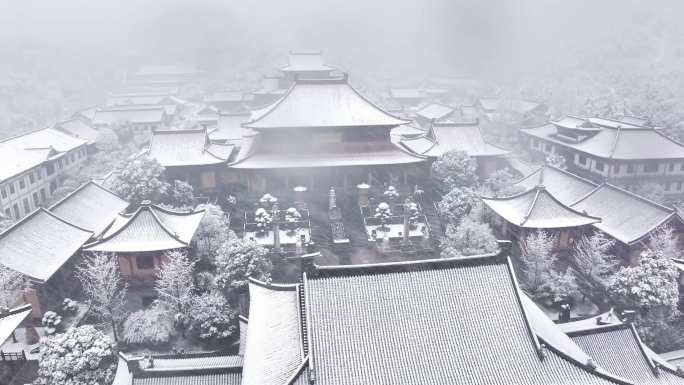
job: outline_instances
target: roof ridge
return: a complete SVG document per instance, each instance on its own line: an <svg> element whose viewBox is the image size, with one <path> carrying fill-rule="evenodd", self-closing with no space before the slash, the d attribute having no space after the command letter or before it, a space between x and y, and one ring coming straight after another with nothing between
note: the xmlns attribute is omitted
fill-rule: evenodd
<svg viewBox="0 0 684 385"><path fill-rule="evenodd" d="M241 123L240 126L246 128L253 128L249 126L261 120L274 111L292 92L297 85L297 82L294 82L280 98L270 104L263 107L263 109L267 109L265 112L256 118L244 123Z"/></svg>
<svg viewBox="0 0 684 385"><path fill-rule="evenodd" d="M49 210L42 207L41 207L35 211L40 210L60 221L70 226L83 231L91 234L91 236L95 234L93 232L89 230L74 224L68 221L53 213Z"/></svg>
<svg viewBox="0 0 684 385"><path fill-rule="evenodd" d="M149 206L143 206L147 208L147 209L152 215L155 221L161 226L163 230L173 238L182 244L188 246L190 242L186 242L180 239L176 232L171 230L158 216L156 212L152 209L152 205Z"/></svg>
<svg viewBox="0 0 684 385"><path fill-rule="evenodd" d="M118 199L124 202L129 203L125 200L112 191L102 186L97 183L92 179L91 179L86 182L82 184L74 190L53 204L47 209L52 210L54 209L82 190L87 186L92 184L104 191L110 193Z"/></svg>
<svg viewBox="0 0 684 385"><path fill-rule="evenodd" d="M4 313L0 313L0 320L9 316L15 315L23 312L32 309L32 305L28 303L27 303L11 309L10 308L8 312Z"/></svg>
<svg viewBox="0 0 684 385"><path fill-rule="evenodd" d="M535 195L526 213L523 218L523 221L518 225L522 227L527 221L531 215L534 208L539 197L541 192L542 192L543 188L541 185L537 185L534 189L535 191Z"/></svg>
<svg viewBox="0 0 684 385"><path fill-rule="evenodd" d="M292 374L285 384L286 385L294 385L296 380L303 373L305 368L308 366L309 362L309 355L306 355L303 360L301 364L297 367L296 371Z"/></svg>
<svg viewBox="0 0 684 385"><path fill-rule="evenodd" d="M644 348L643 342L641 340L636 330L636 329L632 323L628 323L629 328L631 333L633 337L636 341L640 351L643 357L647 362L654 376L658 377L658 365L654 361L647 353Z"/></svg>
<svg viewBox="0 0 684 385"><path fill-rule="evenodd" d="M11 140L30 135L31 134L41 131L49 129L55 129L53 128L56 123L52 123L50 124L49 124L44 127L35 129L19 134L7 137L0 139L0 143L4 143Z"/></svg>

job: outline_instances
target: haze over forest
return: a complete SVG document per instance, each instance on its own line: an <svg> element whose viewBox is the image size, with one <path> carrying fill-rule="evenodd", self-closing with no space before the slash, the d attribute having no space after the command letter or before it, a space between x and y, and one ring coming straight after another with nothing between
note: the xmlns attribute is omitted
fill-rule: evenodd
<svg viewBox="0 0 684 385"><path fill-rule="evenodd" d="M384 1L310 0L282 1L158 0L89 1L83 0L3 0L0 4L0 131L4 135L46 124L78 108L95 104L120 81L123 71L139 65L178 62L196 64L210 71L232 73L253 65L257 71L268 67L290 49L322 49L330 63L352 73L352 77L381 76L397 79L419 79L431 74L467 75L497 84L493 92L515 94L545 100L566 112L579 112L582 101L568 101L567 94L611 99L610 103L630 103L634 113L646 113L662 124L675 126L683 119L671 111L679 102L680 80L672 81L673 75L682 72L684 30L679 19L684 3L674 0L654 3L634 0L582 1L547 0L483 1L439 0L420 2L405 0ZM671 105L668 111L640 102L645 100ZM660 96L645 95L656 91Z"/></svg>

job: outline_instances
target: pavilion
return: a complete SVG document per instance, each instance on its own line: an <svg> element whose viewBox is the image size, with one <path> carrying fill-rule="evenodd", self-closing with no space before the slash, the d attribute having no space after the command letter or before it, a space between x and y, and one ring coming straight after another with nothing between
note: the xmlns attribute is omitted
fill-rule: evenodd
<svg viewBox="0 0 684 385"><path fill-rule="evenodd" d="M288 64L280 69L285 76L283 80L290 82L294 82L297 78L304 79L324 79L330 77L335 68L325 64L325 58L322 51L290 51L288 57Z"/></svg>
<svg viewBox="0 0 684 385"><path fill-rule="evenodd" d="M168 210L145 201L140 206L134 213L120 213L109 228L94 241L84 245L83 250L91 252L117 253L119 260L119 265L123 276L128 279L141 280L153 279L164 258L164 252L173 250L190 248L195 234L204 215L204 210L185 212Z"/></svg>
<svg viewBox="0 0 684 385"><path fill-rule="evenodd" d="M541 182L534 188L509 197L497 197L483 198L482 200L486 208L495 214L491 220L495 227L501 229L501 232L521 241L525 239L528 234L539 230L543 230L554 236L555 247L559 249L566 249L572 247L576 239L587 231L587 226L600 222L600 218L591 216L584 212L578 211L562 203L549 192Z"/></svg>
<svg viewBox="0 0 684 385"><path fill-rule="evenodd" d="M271 189L287 189L299 185L327 190L332 186L339 188L349 188L363 182L374 184L395 181L394 185L406 183L426 173L426 157L412 153L392 143L389 138L389 130L409 122L385 112L358 93L348 82L345 74L342 78L309 80L298 79L281 99L266 108L253 112L251 120L241 126L254 132L244 136L239 146L239 152L228 166L235 176L230 179L246 184L250 191L265 191Z"/></svg>
<svg viewBox="0 0 684 385"><path fill-rule="evenodd" d="M520 291L510 259L501 254L497 256L484 256L348 266L316 266L311 255L303 256L302 283L290 285L267 284L252 280L249 285L251 299L241 385L281 384L335 385L378 384L428 384L515 385L552 384L632 384L596 364L549 320L540 309Z"/></svg>

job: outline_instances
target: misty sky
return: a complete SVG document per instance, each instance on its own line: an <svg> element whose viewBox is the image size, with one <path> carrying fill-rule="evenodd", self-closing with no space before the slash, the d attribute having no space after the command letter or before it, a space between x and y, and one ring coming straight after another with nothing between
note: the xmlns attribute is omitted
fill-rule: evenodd
<svg viewBox="0 0 684 385"><path fill-rule="evenodd" d="M235 1L215 0L0 0L0 46L3 56L22 50L53 50L64 55L83 55L84 60L130 57L149 62L180 61L211 62L215 56L267 55L301 48L326 50L327 57L366 68L408 71L418 68L426 72L457 73L488 71L499 73L533 72L572 65L587 58L615 55L615 49L626 41L637 47L645 29L649 31L649 37L642 45L659 51L657 39L678 39L682 36L678 18L684 9L684 2L674 0L653 2L630 0L591 1L533 0L435 0L422 2L413 0L358 1L354 0Z"/></svg>

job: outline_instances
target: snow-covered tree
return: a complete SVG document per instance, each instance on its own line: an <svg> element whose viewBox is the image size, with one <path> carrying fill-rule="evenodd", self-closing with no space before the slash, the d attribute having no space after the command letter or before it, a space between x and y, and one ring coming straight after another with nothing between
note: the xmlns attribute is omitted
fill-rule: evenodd
<svg viewBox="0 0 684 385"><path fill-rule="evenodd" d="M554 268L557 258L553 253L554 237L542 230L539 230L534 233L529 234L525 239L521 246L522 251L521 258L522 286L530 295L538 299L543 299L557 302L569 299L578 292L576 281L569 268L562 272L557 272Z"/></svg>
<svg viewBox="0 0 684 385"><path fill-rule="evenodd" d="M189 316L195 290L193 273L194 273L195 262L190 260L185 252L176 250L165 252L162 264L158 270L155 282L155 291L157 292L159 305L171 312L175 316L179 314L185 316Z"/></svg>
<svg viewBox="0 0 684 385"><path fill-rule="evenodd" d="M261 197L259 201L262 206L269 209L273 206L273 204L277 203L278 201L277 197L274 196L269 193L266 193Z"/></svg>
<svg viewBox="0 0 684 385"><path fill-rule="evenodd" d="M520 193L525 189L520 186L515 186L514 184L516 180L515 176L510 171L507 167L503 169L498 170L493 173L486 179L485 184L491 191L494 196L501 197L511 196Z"/></svg>
<svg viewBox="0 0 684 385"><path fill-rule="evenodd" d="M481 223L477 222L471 218L466 217L457 225L451 224L447 225L445 236L441 242L442 249L441 254L441 258L459 257L494 253L498 251L498 244L490 226L485 223Z"/></svg>
<svg viewBox="0 0 684 385"><path fill-rule="evenodd" d="M382 202L377 205L374 216L380 222L380 226L379 230L384 230L388 229L386 225L389 221L392 215L390 207L386 202Z"/></svg>
<svg viewBox="0 0 684 385"><path fill-rule="evenodd" d="M22 274L15 271L0 264L0 307L11 308L19 299L21 295L21 291L26 284L26 279Z"/></svg>
<svg viewBox="0 0 684 385"><path fill-rule="evenodd" d="M606 237L603 233L597 232L589 236L584 235L574 247L573 256L579 273L585 282L590 286L591 290L599 294L603 294L609 279L618 269L619 263L616 256L612 255L610 252L615 243L613 239Z"/></svg>
<svg viewBox="0 0 684 385"><path fill-rule="evenodd" d="M417 226L419 222L421 217L421 213L418 204L414 202L409 202L405 208L408 212L409 220L409 225L411 229L415 229Z"/></svg>
<svg viewBox="0 0 684 385"><path fill-rule="evenodd" d="M215 343L219 343L223 342L233 335L237 328L237 318L238 314L230 307L224 296L217 292L208 293L196 296L192 306L191 319L191 332L195 334L199 339Z"/></svg>
<svg viewBox="0 0 684 385"><path fill-rule="evenodd" d="M125 163L119 171L117 178L117 184L113 186L116 192L125 199L135 205L139 205L142 201L147 200L154 202L160 202L164 200L170 188L169 183L165 180L164 175L165 168L152 158L146 157L138 157Z"/></svg>
<svg viewBox="0 0 684 385"><path fill-rule="evenodd" d="M178 180L174 180L172 185L170 194L169 199L170 203L175 207L190 207L194 206L195 199L194 198L194 191L192 186L188 183L184 181Z"/></svg>
<svg viewBox="0 0 684 385"><path fill-rule="evenodd" d="M461 188L466 187L474 188L477 184L478 178L476 174L477 166L476 160L468 156L466 152L460 151L451 151L443 155L434 162L431 167L431 178L439 189L445 192L457 187Z"/></svg>
<svg viewBox="0 0 684 385"><path fill-rule="evenodd" d="M81 283L82 288L84 293L89 300L91 313L102 321L107 323L111 326L114 338L118 343L118 330L119 324L126 318L126 298L127 286L122 280L118 264L118 259L115 254L95 253L94 255L84 258L83 263L76 269L76 275Z"/></svg>
<svg viewBox="0 0 684 385"><path fill-rule="evenodd" d="M653 313L671 314L676 312L679 299L678 280L678 272L672 261L668 258L657 255L654 251L649 250L642 253L638 265L621 268L611 279L608 286L608 295L620 308L637 310L640 314Z"/></svg>
<svg viewBox="0 0 684 385"><path fill-rule="evenodd" d="M115 345L111 339L102 332L97 330L92 325L86 325L69 329L64 333L41 339L40 353L38 361L38 378L33 382L37 385L81 385L110 384L114 377L116 360Z"/></svg>
<svg viewBox="0 0 684 385"><path fill-rule="evenodd" d="M399 197L399 195L395 187L393 186L389 186L388 185L387 190L385 190L383 194L385 198L386 198L391 202L395 200L395 199Z"/></svg>
<svg viewBox="0 0 684 385"><path fill-rule="evenodd" d="M228 238L231 231L229 228L229 218L223 211L220 206L211 204L201 204L196 207L197 210L205 210L205 214L201 221L195 236L196 240L196 253L198 257L205 259L213 260L219 249Z"/></svg>
<svg viewBox="0 0 684 385"><path fill-rule="evenodd" d="M254 220L257 227L258 231L262 233L267 231L270 227L273 220L271 215L266 209L262 208L258 208L254 214Z"/></svg>
<svg viewBox="0 0 684 385"><path fill-rule="evenodd" d="M650 236L648 247L657 255L664 258L682 258L682 251L678 246L678 238L674 233L674 229L669 226L662 226L653 231Z"/></svg>
<svg viewBox="0 0 684 385"><path fill-rule="evenodd" d="M268 251L263 247L251 240L245 240L233 238L226 241L219 251L216 260L216 283L219 288L227 293L241 290L247 286L249 277L253 277L261 281L270 282L273 266L268 256Z"/></svg>
<svg viewBox="0 0 684 385"><path fill-rule="evenodd" d="M54 311L46 311L43 315L41 322L45 330L46 334L52 335L61 330L63 326L62 323L62 317Z"/></svg>
<svg viewBox="0 0 684 385"><path fill-rule="evenodd" d="M463 187L465 188L454 188L441 198L443 199L436 204L438 213L447 223L456 224L474 208L479 202L479 195L472 189Z"/></svg>
<svg viewBox="0 0 684 385"><path fill-rule="evenodd" d="M169 317L168 311L157 306L154 306L150 308L137 311L129 315L123 324L121 336L122 341L128 344L153 345L167 344L175 332L172 317Z"/></svg>
<svg viewBox="0 0 684 385"><path fill-rule="evenodd" d="M546 160L546 164L557 168L562 170L566 170L567 168L566 160L564 156L560 154L556 153L551 153L547 155Z"/></svg>

